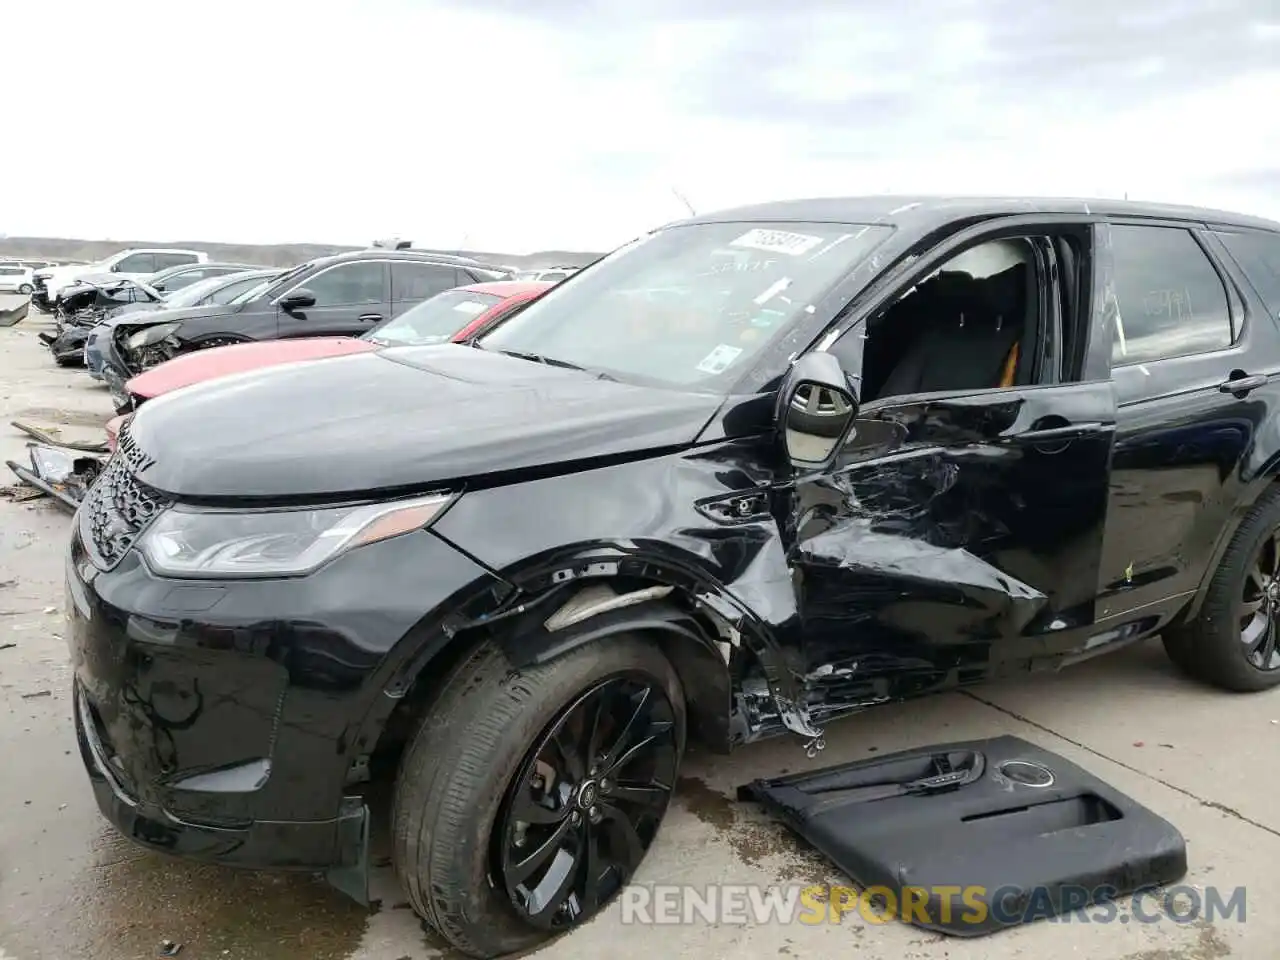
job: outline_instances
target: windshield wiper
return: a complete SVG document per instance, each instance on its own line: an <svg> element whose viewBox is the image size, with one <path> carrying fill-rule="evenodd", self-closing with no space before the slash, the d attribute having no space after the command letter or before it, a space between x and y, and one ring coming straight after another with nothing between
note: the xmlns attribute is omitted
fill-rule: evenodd
<svg viewBox="0 0 1280 960"><path fill-rule="evenodd" d="M557 367L590 373L601 379L608 380L616 382L616 378L604 372L595 370L564 360L530 352L510 350L493 350L493 352L529 361Z"/></svg>

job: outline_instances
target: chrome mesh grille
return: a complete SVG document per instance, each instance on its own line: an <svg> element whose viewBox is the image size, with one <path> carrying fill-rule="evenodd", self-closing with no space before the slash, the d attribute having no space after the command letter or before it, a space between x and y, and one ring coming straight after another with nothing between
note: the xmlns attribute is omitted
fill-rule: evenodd
<svg viewBox="0 0 1280 960"><path fill-rule="evenodd" d="M133 441L125 423L118 437L116 451L88 492L79 511L81 537L97 567L108 569L118 563L156 515L172 503L171 499L136 479L135 474L150 465L151 460Z"/></svg>

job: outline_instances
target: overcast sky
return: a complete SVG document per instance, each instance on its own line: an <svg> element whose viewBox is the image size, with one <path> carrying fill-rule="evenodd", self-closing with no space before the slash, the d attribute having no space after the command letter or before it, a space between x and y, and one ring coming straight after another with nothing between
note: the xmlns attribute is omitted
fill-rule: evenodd
<svg viewBox="0 0 1280 960"><path fill-rule="evenodd" d="M894 192L1086 195L1203 203L1280 217L1280 12L1277 0L1132 0L1027 4L1024 0L630 0L257 0L191 4L145 0L45 0L4 5L5 146L0 167L0 233L116 239L353 242L397 234L421 244L523 253L551 247L604 250L686 212L676 189L700 211L767 199Z"/></svg>

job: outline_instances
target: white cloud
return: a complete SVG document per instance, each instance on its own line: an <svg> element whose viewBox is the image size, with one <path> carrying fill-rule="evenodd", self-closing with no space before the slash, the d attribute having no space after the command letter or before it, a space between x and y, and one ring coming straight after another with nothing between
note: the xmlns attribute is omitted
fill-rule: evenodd
<svg viewBox="0 0 1280 960"><path fill-rule="evenodd" d="M703 209L784 197L893 192L1105 195L1227 205L1280 218L1280 191L1257 187L1258 171L1273 171L1280 186L1280 73L1207 74L1198 89L1183 72L1197 69L1157 43L1142 49L1116 44L1115 72L1148 91L1142 97L1107 88L1087 69L1020 78L1013 72L1037 64L1038 50L1012 43L982 4L951 4L929 19L893 5L868 11L810 10L799 35L780 21L764 6L756 14L664 22L594 17L507 15L409 0L257 0L188 7L146 0L50 0L5 11L6 31L25 40L6 49L7 76L22 78L33 138L7 161L0 232L130 239L359 242L395 233L425 244L521 252L550 247L605 249L685 212L673 185ZM1274 24L1240 28L1247 45L1280 51ZM1046 34L1044 55L1060 56L1061 38ZM1087 39L1072 41L1096 57Z"/></svg>

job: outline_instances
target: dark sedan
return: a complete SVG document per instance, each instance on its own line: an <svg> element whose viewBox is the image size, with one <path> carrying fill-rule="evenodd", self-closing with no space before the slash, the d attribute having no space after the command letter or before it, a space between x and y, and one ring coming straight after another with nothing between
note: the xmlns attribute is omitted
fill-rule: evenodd
<svg viewBox="0 0 1280 960"><path fill-rule="evenodd" d="M141 371L191 350L251 341L330 336L361 336L380 323L445 290L468 284L506 278L505 271L458 258L419 251L370 249L319 258L297 266L273 282L264 283L231 304L191 309L164 316L152 313L116 325L110 340L103 344L105 380L124 398L124 382Z"/></svg>

